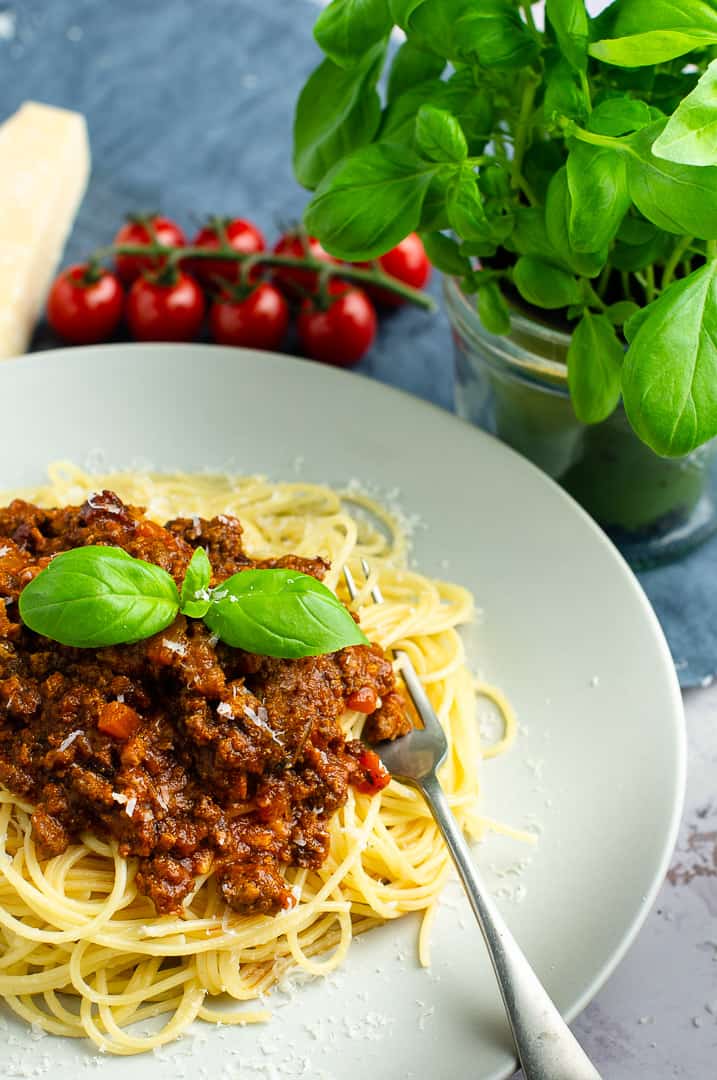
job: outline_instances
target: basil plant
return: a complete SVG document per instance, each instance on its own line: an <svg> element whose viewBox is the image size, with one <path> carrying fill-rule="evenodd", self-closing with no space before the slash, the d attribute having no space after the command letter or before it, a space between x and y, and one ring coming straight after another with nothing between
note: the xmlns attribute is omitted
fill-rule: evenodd
<svg viewBox="0 0 717 1080"><path fill-rule="evenodd" d="M326 56L306 82L296 106L293 167L300 182L313 191L304 224L334 256L350 261L375 259L417 229L436 267L461 279L464 290L474 296L485 327L496 334L509 331L509 304L526 304L572 332L568 358L568 381L576 414L586 424L605 420L621 399L634 430L658 455L682 456L717 434L717 59L717 0L616 0L592 19L581 0L547 0L543 30L536 25L530 4L511 0L333 0L319 15L314 35ZM398 50L389 43L395 26L406 34Z"/></svg>

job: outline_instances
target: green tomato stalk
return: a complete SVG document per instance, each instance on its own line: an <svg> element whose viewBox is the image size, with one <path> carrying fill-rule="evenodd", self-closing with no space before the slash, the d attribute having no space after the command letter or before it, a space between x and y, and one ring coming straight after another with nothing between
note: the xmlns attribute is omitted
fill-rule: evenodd
<svg viewBox="0 0 717 1080"><path fill-rule="evenodd" d="M157 272L169 279L179 270L181 263L191 260L227 260L241 264L243 280L249 280L250 271L257 267L286 267L316 271L325 282L334 277L353 282L359 285L369 285L389 291L423 310L431 311L435 309L435 302L428 294L405 284L383 271L377 262L371 268L356 267L315 258L308 253L303 256L282 255L269 252L243 253L224 242L214 247L164 245L156 242L147 244L115 244L106 246L93 253L90 262L94 267L102 260L119 255L128 255L155 258L162 269Z"/></svg>

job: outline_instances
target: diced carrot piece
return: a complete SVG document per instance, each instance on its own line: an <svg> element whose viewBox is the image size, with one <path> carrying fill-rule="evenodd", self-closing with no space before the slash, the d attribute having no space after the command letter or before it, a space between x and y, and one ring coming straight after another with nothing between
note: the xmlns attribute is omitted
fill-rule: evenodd
<svg viewBox="0 0 717 1080"><path fill-rule="evenodd" d="M103 706L97 725L99 730L121 741L127 741L136 731L140 723L140 717L134 709L120 701L112 701Z"/></svg>

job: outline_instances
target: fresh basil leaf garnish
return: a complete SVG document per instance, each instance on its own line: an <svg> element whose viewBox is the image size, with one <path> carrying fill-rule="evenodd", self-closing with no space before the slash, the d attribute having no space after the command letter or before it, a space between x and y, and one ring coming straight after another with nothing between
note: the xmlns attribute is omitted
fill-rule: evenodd
<svg viewBox="0 0 717 1080"><path fill-rule="evenodd" d="M205 624L226 643L250 652L276 657L296 658L333 652L350 645L369 644L367 639L348 611L327 587L311 576L287 569L261 570L241 571L223 582L212 592L212 603L204 618Z"/></svg>
<svg viewBox="0 0 717 1080"><path fill-rule="evenodd" d="M195 550L187 569L186 573L180 592L180 610L182 614L195 618L203 618L211 605L211 596L209 589L212 571L208 556L204 548L200 547Z"/></svg>
<svg viewBox="0 0 717 1080"><path fill-rule="evenodd" d="M163 630L173 622L179 610L179 597L176 585L171 576L159 567L132 557L120 548L101 546L86 546L58 554L22 592L19 601L20 616L30 629L61 644L83 648L95 648L138 641Z"/></svg>
<svg viewBox="0 0 717 1080"><path fill-rule="evenodd" d="M79 648L95 648L135 642L159 633L172 623L180 611L191 618L200 618L223 642L250 652L287 659L322 654L369 642L347 610L328 588L309 575L281 568L242 571L210 590L212 569L205 549L199 547L191 558L180 594L172 577L161 568L128 555L123 549L103 546L88 546L59 554L21 593L19 604L20 616L30 629L62 644Z"/></svg>

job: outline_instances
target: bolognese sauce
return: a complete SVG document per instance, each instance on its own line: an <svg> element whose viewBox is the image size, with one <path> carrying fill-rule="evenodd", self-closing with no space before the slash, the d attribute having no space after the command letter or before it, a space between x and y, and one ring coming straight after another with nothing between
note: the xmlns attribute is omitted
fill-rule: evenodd
<svg viewBox="0 0 717 1080"><path fill-rule="evenodd" d="M349 786L372 793L384 786L388 777L362 742L345 740L339 720L348 707L368 714L363 737L374 741L403 735L411 725L389 661L379 646L353 646L329 655L286 660L247 653L219 642L202 622L179 616L167 630L139 643L92 650L65 647L29 631L18 618L18 598L23 588L60 552L89 544L111 545L163 568L180 584L196 547L206 548L213 570L212 586L247 568L289 567L322 580L329 566L322 560L292 556L254 561L243 551L241 523L234 517L173 519L163 527L148 519L140 508L125 505L112 491L92 495L82 506L46 510L18 499L0 511L0 784L33 804L32 833L43 857L60 855L84 830L118 843L121 855L138 859L136 883L160 914L179 913L198 875L214 871L225 902L237 912L274 913L295 902L284 876L286 866L319 868L328 854L330 818L346 802Z"/></svg>

